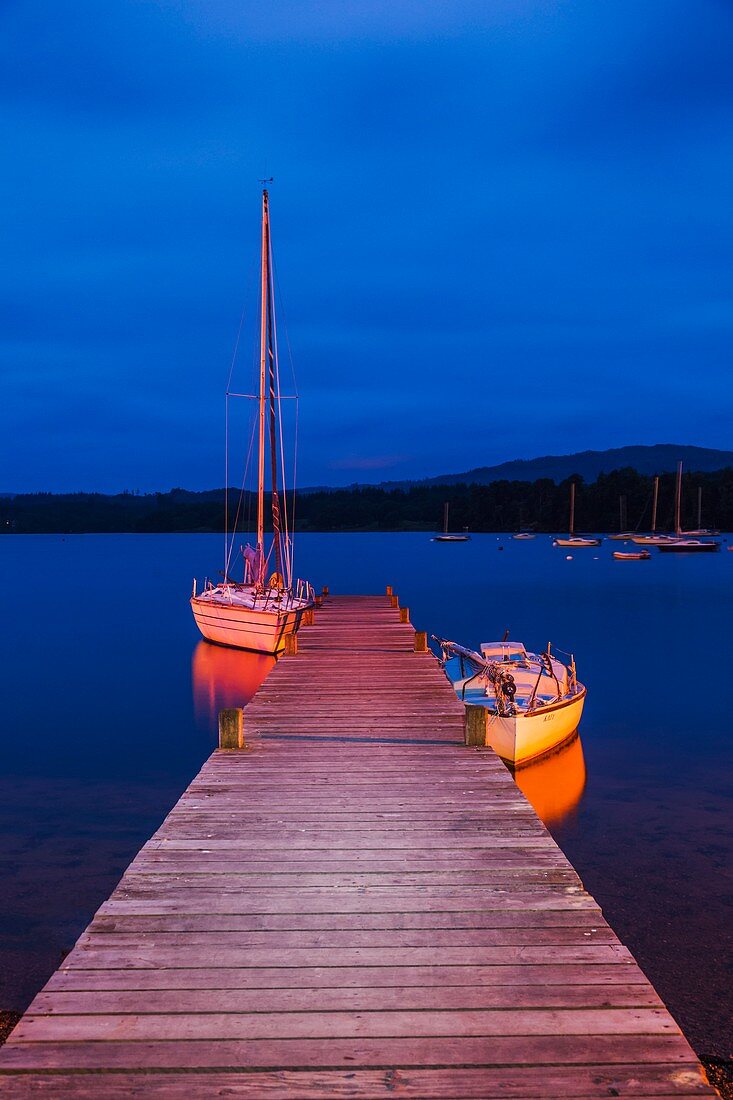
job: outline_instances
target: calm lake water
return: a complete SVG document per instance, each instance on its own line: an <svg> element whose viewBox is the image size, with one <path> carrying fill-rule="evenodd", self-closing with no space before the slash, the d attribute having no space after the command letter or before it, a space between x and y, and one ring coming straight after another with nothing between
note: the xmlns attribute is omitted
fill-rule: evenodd
<svg viewBox="0 0 733 1100"><path fill-rule="evenodd" d="M380 592L391 582L416 627L474 646L505 632L536 650L549 641L576 654L579 677L589 688L579 742L518 778L611 922L668 1003L700 1053L730 1057L729 1022L733 1005L730 946L732 706L729 660L733 602L733 553L694 557L654 554L650 562L613 562L613 542L566 557L545 535L524 543L487 534L464 544L435 544L424 534L299 535L297 571L334 592ZM208 535L91 535L87 536L5 536L0 542L2 569L3 764L0 791L2 858L0 869L0 1009L23 1009L57 964L215 745L217 709L241 701L242 682L254 691L269 661L200 643L187 602L193 576L215 575L222 555L222 538Z"/></svg>

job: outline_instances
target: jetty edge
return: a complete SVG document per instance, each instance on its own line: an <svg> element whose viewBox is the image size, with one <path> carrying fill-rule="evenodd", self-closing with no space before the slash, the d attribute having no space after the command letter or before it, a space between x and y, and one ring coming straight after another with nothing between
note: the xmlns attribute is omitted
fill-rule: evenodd
<svg viewBox="0 0 733 1100"><path fill-rule="evenodd" d="M715 1096L694 1053L663 1003L492 749L465 746L464 708L391 589L386 596L324 596L287 657L279 660L240 718L224 719L231 747L216 750L126 872L65 960L31 1004L0 1053L0 1095L11 1097L241 1097L251 1100L402 1097L408 1100Z"/></svg>

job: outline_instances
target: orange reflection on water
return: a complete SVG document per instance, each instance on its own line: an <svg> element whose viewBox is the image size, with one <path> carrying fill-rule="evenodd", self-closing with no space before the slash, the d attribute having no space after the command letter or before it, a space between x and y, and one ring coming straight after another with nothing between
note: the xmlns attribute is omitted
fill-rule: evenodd
<svg viewBox="0 0 733 1100"><path fill-rule="evenodd" d="M219 709L244 706L254 694L276 662L275 657L218 645L201 640L196 647L192 660L192 679L195 717L198 723L216 726Z"/></svg>
<svg viewBox="0 0 733 1100"><path fill-rule="evenodd" d="M516 783L544 823L549 827L558 825L576 809L584 791L586 780L586 769L580 737L576 735L570 743L551 755L517 770L513 774Z"/></svg>

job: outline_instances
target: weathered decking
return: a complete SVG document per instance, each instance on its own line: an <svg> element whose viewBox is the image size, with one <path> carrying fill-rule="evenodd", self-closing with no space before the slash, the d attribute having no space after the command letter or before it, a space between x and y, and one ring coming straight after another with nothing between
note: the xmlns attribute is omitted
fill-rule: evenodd
<svg viewBox="0 0 733 1100"><path fill-rule="evenodd" d="M490 751L464 747L462 709L431 655L413 653L413 631L383 597L332 598L300 634L300 653L280 661L245 712L249 749L212 755L0 1051L0 1094L108 1097L382 1098L565 1098L714 1095L679 1029L501 763Z"/></svg>

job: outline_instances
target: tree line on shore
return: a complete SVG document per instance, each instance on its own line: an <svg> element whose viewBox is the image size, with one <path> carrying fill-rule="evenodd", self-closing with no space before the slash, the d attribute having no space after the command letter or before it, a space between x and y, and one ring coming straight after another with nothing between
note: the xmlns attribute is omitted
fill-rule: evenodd
<svg viewBox="0 0 733 1100"><path fill-rule="evenodd" d="M488 484L429 485L418 483L404 490L365 486L297 493L295 528L300 531L433 530L441 528L444 502L450 503L450 529L480 532L509 532L525 529L540 532L554 532L567 530L570 481L576 482L576 531L617 532L624 514L628 530L648 530L651 524L653 479L629 468L602 475L589 484L578 475L556 484L548 478L533 482L499 481ZM70 494L32 493L0 498L0 529L3 533L182 532L221 532L224 526L224 490L193 492L175 488L168 493ZM690 473L683 476L682 528L697 527L698 490L702 489L702 525L733 531L733 468L710 473ZM666 531L673 525L675 474L660 475L657 528ZM229 520L239 514L238 531L252 531L256 505L254 494L245 492L240 505L240 491L229 490Z"/></svg>

